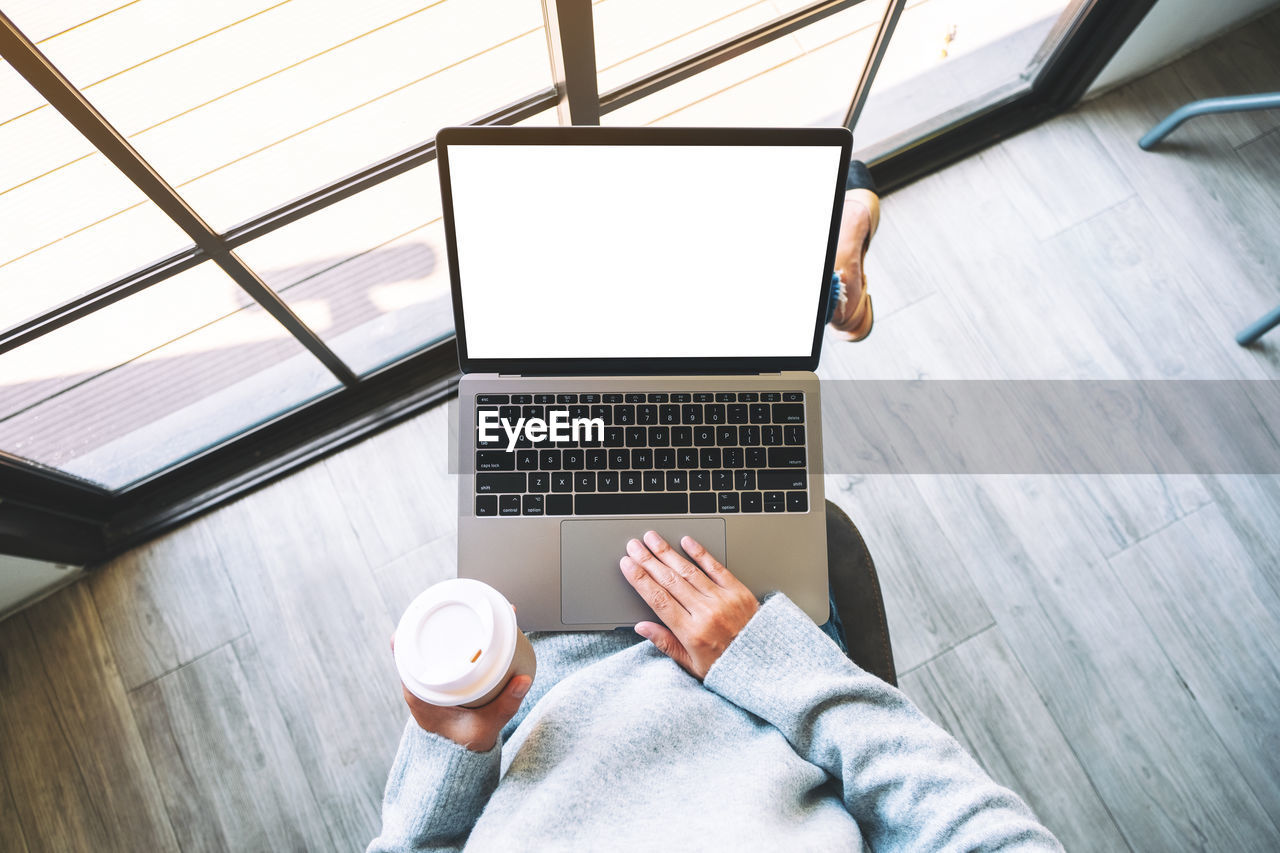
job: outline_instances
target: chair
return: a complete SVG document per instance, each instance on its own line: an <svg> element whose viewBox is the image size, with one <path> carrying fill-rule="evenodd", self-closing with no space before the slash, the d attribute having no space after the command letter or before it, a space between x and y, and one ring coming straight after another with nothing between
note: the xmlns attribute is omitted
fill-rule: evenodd
<svg viewBox="0 0 1280 853"><path fill-rule="evenodd" d="M1139 140L1139 146L1144 150L1149 150L1182 123L1197 116L1210 114L1280 108L1280 92L1209 98L1191 102L1182 106L1161 121ZM1270 330L1280 324L1280 307L1277 307L1235 335L1237 343L1242 346L1252 345Z"/></svg>
<svg viewBox="0 0 1280 853"><path fill-rule="evenodd" d="M861 668L897 687L896 674L883 600L874 563L860 532L848 516L834 503L826 500L826 518L829 577L833 605L843 627L849 658Z"/></svg>

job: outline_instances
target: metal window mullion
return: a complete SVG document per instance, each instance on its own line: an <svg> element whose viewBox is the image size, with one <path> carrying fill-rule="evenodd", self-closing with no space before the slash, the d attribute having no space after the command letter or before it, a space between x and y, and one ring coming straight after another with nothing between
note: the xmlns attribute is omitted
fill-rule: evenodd
<svg viewBox="0 0 1280 853"><path fill-rule="evenodd" d="M358 381L355 373L294 313L291 308L231 251L216 233L87 100L13 23L8 17L0 13L0 53L41 95L192 239L196 246L222 269L346 385L353 385Z"/></svg>
<svg viewBox="0 0 1280 853"><path fill-rule="evenodd" d="M890 0L877 32L873 45L858 81L853 98L846 113L844 124L852 133L865 105L880 65L889 47L895 29L907 0Z"/></svg>
<svg viewBox="0 0 1280 853"><path fill-rule="evenodd" d="M561 125L599 125L601 112L595 56L593 16L591 0L542 0L543 14L554 83L559 95L557 109Z"/></svg>

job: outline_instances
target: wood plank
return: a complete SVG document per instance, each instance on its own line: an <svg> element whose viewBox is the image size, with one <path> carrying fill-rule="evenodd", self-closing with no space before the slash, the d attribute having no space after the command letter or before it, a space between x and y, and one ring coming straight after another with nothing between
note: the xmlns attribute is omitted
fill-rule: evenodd
<svg viewBox="0 0 1280 853"><path fill-rule="evenodd" d="M1202 478L1245 550L1273 588L1280 590L1280 513L1280 476L1221 475Z"/></svg>
<svg viewBox="0 0 1280 853"><path fill-rule="evenodd" d="M388 642L393 627L354 530L325 465L314 465L210 516L211 528L258 649L270 650L260 658L265 680L272 685L296 750L335 845L342 849L362 848L378 832L382 793L406 715Z"/></svg>
<svg viewBox="0 0 1280 853"><path fill-rule="evenodd" d="M11 851L15 853L27 853L28 849L20 822L16 806L10 791L10 787L3 762L0 760L0 850Z"/></svg>
<svg viewBox="0 0 1280 853"><path fill-rule="evenodd" d="M1176 672L1159 643L1121 588L1058 482L1049 477L915 477L918 487L951 539L1013 651L1088 774L1127 842L1137 849L1182 849L1190 843L1233 849L1266 847L1274 837L1275 827Z"/></svg>
<svg viewBox="0 0 1280 853"><path fill-rule="evenodd" d="M447 438L451 406L437 406L418 417L386 431L328 459L324 462L370 566L379 566L457 529L457 481L448 471Z"/></svg>
<svg viewBox="0 0 1280 853"><path fill-rule="evenodd" d="M396 559L375 571L374 576L390 618L398 624L400 617L417 595L435 583L457 576L457 538L455 533L436 540Z"/></svg>
<svg viewBox="0 0 1280 853"><path fill-rule="evenodd" d="M1110 561L1120 583L1143 616L1250 786L1276 825L1280 827L1280 753L1277 749L1280 717L1280 592L1247 552L1218 506L1208 506L1114 557ZM1280 846L1280 828L1271 836L1271 847Z"/></svg>
<svg viewBox="0 0 1280 853"><path fill-rule="evenodd" d="M311 850L334 849L308 781L251 638L245 637L219 648L196 661L147 684L133 693L132 701L183 850Z"/></svg>
<svg viewBox="0 0 1280 853"><path fill-rule="evenodd" d="M956 737L996 781L1019 793L1068 850L1127 850L1127 844L1063 735L997 627L982 632L900 679L902 688L921 710Z"/></svg>
<svg viewBox="0 0 1280 853"><path fill-rule="evenodd" d="M903 674L993 624L992 617L935 519L909 477L897 475L827 477L824 481L828 498L845 510L863 535L876 566L883 593L896 667Z"/></svg>
<svg viewBox="0 0 1280 853"><path fill-rule="evenodd" d="M75 753L61 727L35 640L23 614L0 622L0 760L9 783L15 817L30 830L27 846L32 851L93 850L106 836L106 829L76 761Z"/></svg>
<svg viewBox="0 0 1280 853"><path fill-rule="evenodd" d="M101 834L93 845L110 849L173 850L177 845L149 759L87 585L79 582L37 604L24 613L34 637L38 638L38 658L47 678L48 697L96 813L101 822Z"/></svg>
<svg viewBox="0 0 1280 853"><path fill-rule="evenodd" d="M1069 113L1039 125L1034 133L1017 134L981 154L990 168L1001 176L1000 186L1015 208L1025 217L1032 232L1039 239L1044 240L1111 208L1135 194L1133 186L1087 127Z"/></svg>
<svg viewBox="0 0 1280 853"><path fill-rule="evenodd" d="M243 634L248 630L205 520L199 520L113 560L90 575L89 585L126 688L131 689L173 670Z"/></svg>

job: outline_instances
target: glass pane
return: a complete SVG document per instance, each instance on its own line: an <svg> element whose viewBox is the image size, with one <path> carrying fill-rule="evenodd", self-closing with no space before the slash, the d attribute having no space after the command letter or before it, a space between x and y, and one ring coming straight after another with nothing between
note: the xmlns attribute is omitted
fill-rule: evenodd
<svg viewBox="0 0 1280 853"><path fill-rule="evenodd" d="M0 356L0 449L112 488L121 487L205 449L337 386L335 378L273 319L256 305L240 309L239 288L215 266L208 262ZM304 321L323 319L304 310Z"/></svg>
<svg viewBox="0 0 1280 853"><path fill-rule="evenodd" d="M0 162L0 329L7 329L190 244L186 235L40 97L8 64L0 63Z"/></svg>
<svg viewBox="0 0 1280 853"><path fill-rule="evenodd" d="M1012 91L1029 83L1043 44L1062 12L1074 3L1070 0L1001 0L929 0L904 9L854 133L856 152L865 159L879 156L928 132L947 117L960 117L969 111L965 106L985 100L1000 91Z"/></svg>
<svg viewBox="0 0 1280 853"><path fill-rule="evenodd" d="M317 317L311 327L357 372L367 372L453 333L453 321L438 181L438 165L433 161L239 247L236 253L296 310Z"/></svg>
<svg viewBox="0 0 1280 853"><path fill-rule="evenodd" d="M599 91L603 94L775 19L787 11L771 0L704 0L695 3L684 0L598 0L593 7L593 15Z"/></svg>
<svg viewBox="0 0 1280 853"><path fill-rule="evenodd" d="M601 122L610 125L808 126L841 124L886 4L885 0L868 0L605 115Z"/></svg>
<svg viewBox="0 0 1280 853"><path fill-rule="evenodd" d="M222 230L431 137L443 125L464 122L552 85L539 0L385 0L361 4L342 0L226 0L216 3L138 0L45 41L41 46L66 75L214 227ZM47 0L12 0L4 8L20 27L40 13Z"/></svg>

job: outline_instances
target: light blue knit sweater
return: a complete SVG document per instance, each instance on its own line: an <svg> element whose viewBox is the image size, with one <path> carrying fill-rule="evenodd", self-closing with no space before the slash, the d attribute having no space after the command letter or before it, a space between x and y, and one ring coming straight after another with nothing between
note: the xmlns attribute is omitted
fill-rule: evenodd
<svg viewBox="0 0 1280 853"><path fill-rule="evenodd" d="M447 850L858 850L864 840L875 850L1061 850L1016 794L994 783L950 736L923 716L902 693L858 668L782 593L768 599L700 683L645 640L628 631L533 635L539 672L520 712L491 751L477 754L420 728L409 720L385 792L382 831L368 851Z"/></svg>

